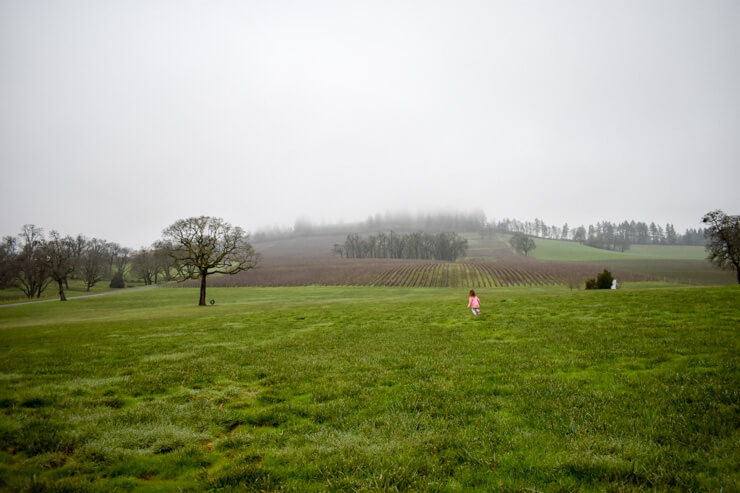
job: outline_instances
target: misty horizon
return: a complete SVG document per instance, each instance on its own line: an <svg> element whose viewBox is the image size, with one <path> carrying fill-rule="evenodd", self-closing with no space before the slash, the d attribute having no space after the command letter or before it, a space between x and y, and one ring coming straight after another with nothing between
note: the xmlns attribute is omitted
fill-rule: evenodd
<svg viewBox="0 0 740 493"><path fill-rule="evenodd" d="M678 234L683 234L688 230L699 230L705 226L700 219L695 225L684 228L671 221L661 222L643 218L602 219L587 223L579 223L568 221L557 223L549 222L539 217L530 218L508 217L489 217L481 208L465 211L444 210L411 212L407 211L388 211L384 213L369 214L363 219L351 221L315 221L308 217L297 217L291 225L269 225L253 229L243 228L250 237L276 235L275 240L281 235L292 236L318 234L339 234L374 231L391 231L395 228L382 226L368 228L374 222L382 224L407 223L405 227L396 227L398 231L409 232L413 231L428 232L436 231L463 232L472 232L472 229L434 228L423 228L424 221L456 218L465 219L477 216L481 217L487 227L502 221L514 221L524 224L529 224L540 221L548 226L561 228L565 224L572 231L581 226L586 228L605 222L617 224L625 221L649 224L653 223L662 228L669 224L673 226ZM45 234L55 230L63 236L73 236L81 235L86 238L97 238L115 243L133 249L148 248L161 238L161 234L147 243L134 244L128 241L88 234L84 231L65 231L57 228L35 223L25 223L18 226L17 231L1 235L18 237L24 225L31 224L37 227ZM241 227L241 225L232 223L232 225Z"/></svg>
<svg viewBox="0 0 740 493"><path fill-rule="evenodd" d="M294 225L302 216L318 223L357 222L386 211L484 210L488 218L542 219L549 224L582 224L629 219L675 225L678 231L699 227L702 215L717 208L734 215L740 208L736 185L740 180L740 61L740 3L726 0L678 4L669 1L459 2L378 2L359 4L325 0L308 4L254 2L189 4L168 0L126 3L85 0L71 4L31 0L22 2L0 1L0 235L15 235L23 223L133 245L147 245L177 219L203 215L220 217L249 231Z"/></svg>

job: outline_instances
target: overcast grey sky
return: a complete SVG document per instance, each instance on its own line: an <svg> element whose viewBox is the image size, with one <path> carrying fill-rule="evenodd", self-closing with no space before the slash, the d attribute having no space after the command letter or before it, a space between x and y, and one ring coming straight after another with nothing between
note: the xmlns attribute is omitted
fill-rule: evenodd
<svg viewBox="0 0 740 493"><path fill-rule="evenodd" d="M699 217L712 208L740 213L740 1L724 1L375 1L60 1L0 0L0 234L15 234L25 222L71 234L96 236L134 247L151 243L176 218L213 214L250 230L274 224L290 225L301 215L324 222L362 220L371 214L400 210L483 209L489 217L541 218L555 224L628 219L674 223L679 230L700 226Z"/></svg>

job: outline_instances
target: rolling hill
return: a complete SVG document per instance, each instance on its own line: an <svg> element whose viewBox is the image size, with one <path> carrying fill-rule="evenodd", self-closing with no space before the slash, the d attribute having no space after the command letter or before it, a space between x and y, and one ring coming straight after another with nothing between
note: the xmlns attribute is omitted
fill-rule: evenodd
<svg viewBox="0 0 740 493"><path fill-rule="evenodd" d="M230 277L214 278L210 283L215 286L270 286L337 285L425 287L493 287L562 285L581 286L584 280L607 268L621 281L661 281L675 283L708 285L735 284L735 278L731 272L717 270L706 261L703 246L634 245L627 252L616 252L593 248L574 242L535 238L536 248L529 257L516 254L508 244L509 235L496 235L491 238L483 238L475 234L467 234L468 246L467 256L453 263L441 261L396 259L348 259L332 255L332 245L344 242L345 235L302 236L254 244L255 248L263 257L259 268Z"/></svg>

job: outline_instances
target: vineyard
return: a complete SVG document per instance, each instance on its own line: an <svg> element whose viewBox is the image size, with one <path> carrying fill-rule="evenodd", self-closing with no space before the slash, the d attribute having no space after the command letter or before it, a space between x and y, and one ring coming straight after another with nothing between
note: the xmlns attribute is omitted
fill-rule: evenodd
<svg viewBox="0 0 740 493"><path fill-rule="evenodd" d="M466 262L458 263L415 260L365 259L313 259L292 263L286 262L272 263L233 276L215 277L208 282L212 286L282 286L337 285L408 287L455 287L478 288L513 287L580 284L587 278L595 276L601 269L591 265L538 261L530 259L489 262ZM618 279L631 281L646 280L645 276L617 269L614 273Z"/></svg>
<svg viewBox="0 0 740 493"><path fill-rule="evenodd" d="M508 243L508 237L499 237L491 239L467 238L469 244L468 255L463 261L453 262L430 260L375 258L343 258L331 255L331 245L344 240L338 236L321 237L306 237L260 243L257 248L263 258L257 268L231 276L209 278L209 286L252 286L256 287L321 285L328 286L450 287L463 288L484 288L564 285L583 286L584 280L594 277L605 268L609 269L619 281L662 281L692 284L731 284L735 282L733 273L717 270L702 259L703 251L700 247L641 246L628 254L595 249L571 242L540 239L535 255L527 257L514 254Z"/></svg>
<svg viewBox="0 0 740 493"><path fill-rule="evenodd" d="M375 278L370 284L376 286L423 287L475 287L479 288L490 287L536 286L566 284L571 281L577 281L586 273L574 275L574 269L566 269L560 266L537 265L536 269L529 265L517 265L513 263L433 263L422 265L408 265L383 273Z"/></svg>

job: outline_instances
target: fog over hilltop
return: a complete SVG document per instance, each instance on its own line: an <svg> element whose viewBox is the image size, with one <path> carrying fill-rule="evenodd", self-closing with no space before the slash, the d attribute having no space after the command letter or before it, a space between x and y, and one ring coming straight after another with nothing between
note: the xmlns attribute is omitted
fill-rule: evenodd
<svg viewBox="0 0 740 493"><path fill-rule="evenodd" d="M299 217L318 223L357 222L387 211L483 211L488 218L542 219L548 223L576 225L630 219L674 224L677 230L700 227L702 214L717 207L738 214L740 171L740 61L740 3L735 1L677 2L542 1L268 2L92 1L0 1L0 235L15 234L25 222L71 234L79 232L132 246L147 245L159 237L162 229L182 216L214 215L252 231L275 225L291 228Z"/></svg>

